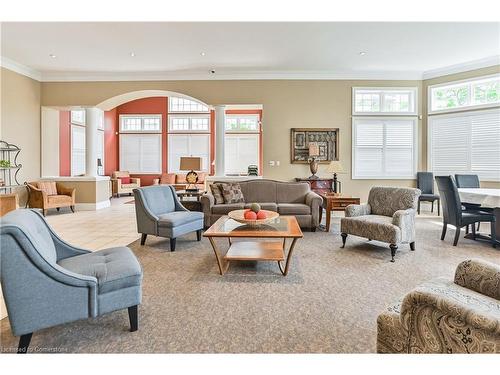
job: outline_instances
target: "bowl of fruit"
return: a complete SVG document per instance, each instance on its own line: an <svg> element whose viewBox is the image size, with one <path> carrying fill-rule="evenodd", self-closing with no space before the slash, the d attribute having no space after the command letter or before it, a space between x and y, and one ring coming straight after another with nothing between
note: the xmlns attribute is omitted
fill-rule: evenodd
<svg viewBox="0 0 500 375"><path fill-rule="evenodd" d="M235 210L228 213L229 217L238 222L251 226L256 226L269 223L280 215L276 212L267 210L262 210L259 204L254 203L247 209Z"/></svg>

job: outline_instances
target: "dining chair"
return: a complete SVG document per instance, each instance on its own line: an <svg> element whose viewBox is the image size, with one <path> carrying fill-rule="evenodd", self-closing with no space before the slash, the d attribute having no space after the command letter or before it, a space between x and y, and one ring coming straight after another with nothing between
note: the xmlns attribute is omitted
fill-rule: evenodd
<svg viewBox="0 0 500 375"><path fill-rule="evenodd" d="M471 225L472 229L473 239L475 239L476 231L474 223L479 222L491 222L491 235L493 247L496 247L496 243L494 239L496 238L495 229L495 217L493 214L480 211L470 211L462 210L462 205L456 184L452 176L435 176L443 208L443 228L441 238L441 240L444 240L446 235L447 227L450 224L456 227L455 236L453 246L457 246L461 228Z"/></svg>
<svg viewBox="0 0 500 375"><path fill-rule="evenodd" d="M458 188L480 188L480 183L478 175L472 174L455 174L455 178L456 184ZM462 205L466 210L473 211L477 211L480 209L480 205L471 203L463 202ZM479 231L480 227L480 223L478 223L476 231ZM468 226L467 231L468 233Z"/></svg>
<svg viewBox="0 0 500 375"><path fill-rule="evenodd" d="M438 216L440 216L440 199L438 194L434 194L434 178L432 172L417 172L417 188L421 190L422 194L419 197L417 211L420 215L420 204L423 200L423 202L431 202L431 212L433 212L434 202L437 201Z"/></svg>

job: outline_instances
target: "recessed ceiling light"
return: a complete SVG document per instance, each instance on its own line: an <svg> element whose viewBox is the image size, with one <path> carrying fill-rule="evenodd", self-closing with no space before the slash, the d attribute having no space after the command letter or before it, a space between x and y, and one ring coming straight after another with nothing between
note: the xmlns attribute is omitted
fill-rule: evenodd
<svg viewBox="0 0 500 375"><path fill-rule="evenodd" d="M131 57L135 57L135 53L133 52L131 52L130 55Z"/></svg>
<svg viewBox="0 0 500 375"><path fill-rule="evenodd" d="M54 58L58 57L54 54L49 54L49 57Z"/></svg>
<svg viewBox="0 0 500 375"><path fill-rule="evenodd" d="M362 56L366 55L366 52L362 51L358 53L360 54L358 55Z"/></svg>
<svg viewBox="0 0 500 375"><path fill-rule="evenodd" d="M207 54L205 52L201 52L200 54L201 56L205 56Z"/></svg>

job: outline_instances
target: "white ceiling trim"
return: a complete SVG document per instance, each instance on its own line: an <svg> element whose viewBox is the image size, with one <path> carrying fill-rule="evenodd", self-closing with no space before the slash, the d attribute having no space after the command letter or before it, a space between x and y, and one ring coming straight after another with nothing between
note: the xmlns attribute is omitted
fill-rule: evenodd
<svg viewBox="0 0 500 375"><path fill-rule="evenodd" d="M448 75L453 74L459 73L482 68L498 65L500 65L500 55L497 55L477 60L445 67L431 70L423 72L422 79L425 80Z"/></svg>
<svg viewBox="0 0 500 375"><path fill-rule="evenodd" d="M5 57L0 56L0 66L15 72L33 79L38 81L42 81L42 76L41 72L24 65Z"/></svg>

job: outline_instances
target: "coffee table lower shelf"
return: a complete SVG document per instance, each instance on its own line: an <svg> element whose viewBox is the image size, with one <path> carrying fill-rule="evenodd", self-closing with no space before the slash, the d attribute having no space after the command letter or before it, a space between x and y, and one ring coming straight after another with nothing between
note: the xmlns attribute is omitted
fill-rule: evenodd
<svg viewBox="0 0 500 375"><path fill-rule="evenodd" d="M223 258L227 261L281 261L285 260L285 256L282 242L269 242L247 241L243 241L241 242L233 242L225 256Z"/></svg>

